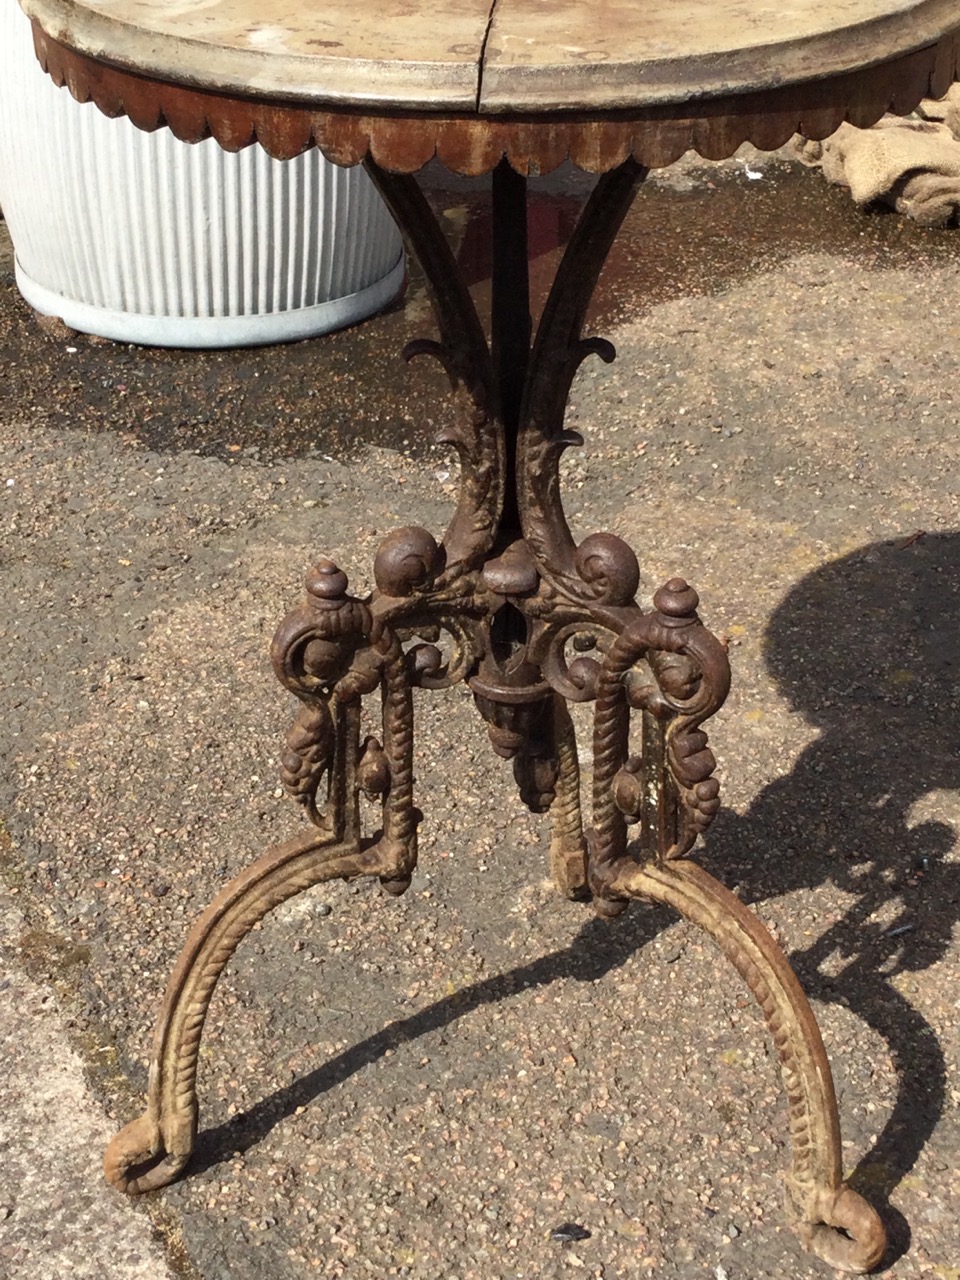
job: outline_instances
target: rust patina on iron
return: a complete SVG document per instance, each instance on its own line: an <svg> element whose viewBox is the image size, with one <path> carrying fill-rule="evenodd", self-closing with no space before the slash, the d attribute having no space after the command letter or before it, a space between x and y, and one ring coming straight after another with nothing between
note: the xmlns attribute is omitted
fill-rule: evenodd
<svg viewBox="0 0 960 1280"><path fill-rule="evenodd" d="M196 1074L204 1019L219 975L239 942L271 908L323 880L376 876L391 895L405 892L416 866L419 822L413 777L414 692L468 684L496 754L511 762L523 802L552 819L551 866L559 891L613 918L635 900L667 903L714 937L759 1002L781 1060L793 1149L787 1208L804 1245L842 1270L869 1271L885 1254L885 1231L874 1209L842 1181L839 1121L830 1070L815 1019L787 960L756 916L688 857L719 809L719 785L703 725L723 704L731 679L724 646L699 622L697 593L679 577L660 587L649 611L638 605L639 561L622 539L601 531L574 543L560 502L560 456L582 440L563 425L568 392L584 358L614 359L611 343L581 335L587 306L619 226L648 168L669 163L691 146L712 159L732 154L744 140L773 149L795 132L825 138L845 119L862 126L945 92L957 72L960 0L851 0L843 7L820 0L772 11L759 0L610 0L600 28L595 6L575 0L498 0L497 4L395 1L385 22L382 0L334 0L312 12L285 0L21 0L35 22L38 56L55 79L111 115L126 114L143 129L167 126L189 142L211 135L230 150L257 142L284 158L315 145L338 164L364 163L407 236L431 287L440 339L412 342L405 355L440 359L464 400L459 426L448 438L461 458L460 501L442 540L418 526L385 537L375 560L375 592L359 600L332 559L321 559L307 580L307 600L281 623L272 647L276 675L302 703L283 753L283 782L310 820L309 834L271 850L226 887L196 923L170 980L155 1038L146 1113L117 1134L106 1155L106 1176L125 1192L142 1192L172 1182L191 1159L197 1128ZM461 174L493 173L493 306L489 341L444 235L412 174L435 155ZM526 232L526 178L568 160L601 175L564 254L535 336L531 337ZM585 824L571 702L593 703L593 779ZM363 699L380 699L380 735L360 737ZM380 805L379 828L363 828L360 796Z"/></svg>
<svg viewBox="0 0 960 1280"><path fill-rule="evenodd" d="M306 601L283 621L273 641L273 661L279 679L303 704L286 740L282 770L284 785L307 813L314 831L269 853L226 887L195 926L170 982L154 1045L147 1113L116 1136L105 1159L108 1178L122 1190L139 1192L165 1185L184 1170L197 1130L196 1072L203 1021L219 975L241 938L274 906L323 880L376 876L391 895L405 892L416 866L419 811L413 790L414 688L441 690L463 681L471 688L495 753L511 762L524 803L552 819L551 866L559 891L613 918L634 899L666 902L713 936L757 997L782 1060L794 1153L787 1203L802 1240L833 1265L868 1270L885 1251L885 1234L874 1210L842 1182L839 1126L828 1061L809 1005L782 952L754 914L687 856L719 809L719 785L703 724L723 703L731 679L724 646L699 622L697 593L680 578L665 583L646 612L635 601L641 573L633 550L611 533L597 532L574 544L560 504L559 458L581 439L564 428L565 403L575 372L586 357L614 358L610 343L580 336L586 308L611 242L646 171L632 160L600 178L562 260L532 345L526 296L525 180L503 162L494 173L494 323L489 343L442 232L414 178L367 165L429 275L441 339L413 342L405 355L437 357L467 396L461 424L448 439L462 459L459 505L441 542L419 526L400 529L385 537L374 562L376 589L367 600L350 596L345 575L326 558L308 575ZM577 744L567 703L595 703L590 825L583 824ZM381 736L360 738L361 700L380 696ZM381 828L366 832L361 825L360 794L381 804Z"/></svg>

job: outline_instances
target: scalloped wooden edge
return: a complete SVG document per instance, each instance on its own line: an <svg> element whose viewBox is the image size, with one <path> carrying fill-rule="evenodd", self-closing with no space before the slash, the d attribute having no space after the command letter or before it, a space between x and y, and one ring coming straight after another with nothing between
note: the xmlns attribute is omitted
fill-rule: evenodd
<svg viewBox="0 0 960 1280"><path fill-rule="evenodd" d="M704 100L696 104L696 113L683 117L676 106L624 113L566 114L526 117L398 113L368 114L223 95L153 80L79 54L49 37L35 21L34 38L37 55L45 71L80 102L92 101L107 117L127 116L137 127L149 131L166 126L182 141L194 143L212 136L228 152L258 143L275 159L290 159L316 145L327 160L347 168L370 158L390 172L413 173L435 158L458 175L477 176L492 170L504 156L519 173L530 176L548 173L567 160L585 171L600 173L616 167L630 155L645 168L665 168L691 149L710 161L728 158L746 141L765 151L776 150L797 133L816 141L828 137L844 122L867 128L888 112L908 115L924 97L943 98L960 68L960 32L951 33L935 45L854 73L752 94Z"/></svg>

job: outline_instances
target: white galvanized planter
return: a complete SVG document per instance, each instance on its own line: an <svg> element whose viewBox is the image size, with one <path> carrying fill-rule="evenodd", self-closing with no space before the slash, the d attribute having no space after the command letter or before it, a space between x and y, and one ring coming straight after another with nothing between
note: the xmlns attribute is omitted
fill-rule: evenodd
<svg viewBox="0 0 960 1280"><path fill-rule="evenodd" d="M80 105L50 81L35 61L30 26L15 0L0 0L0 200L15 248L17 284L26 300L39 312L59 316L72 328L127 342L180 347L243 346L305 338L351 324L381 309L401 288L404 270L400 234L364 171L333 167L315 150L288 162L274 161L255 145L238 154L225 154L212 139L191 147L176 140L166 129L144 134L124 119L108 120L91 104Z"/></svg>

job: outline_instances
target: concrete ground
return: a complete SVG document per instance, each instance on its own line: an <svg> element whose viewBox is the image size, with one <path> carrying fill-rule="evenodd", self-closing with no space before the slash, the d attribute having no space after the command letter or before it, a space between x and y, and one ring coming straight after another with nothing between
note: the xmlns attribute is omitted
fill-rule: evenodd
<svg viewBox="0 0 960 1280"><path fill-rule="evenodd" d="M280 349L219 353L148 352L43 328L15 293L9 244L0 246L0 872L0 1037L7 1066L0 1095L0 1276L236 1280L405 1275L440 1280L567 1276L811 1280L830 1270L801 1252L781 1213L788 1136L775 1056L740 981L693 928L651 909L606 924L546 884L544 824L523 811L464 693L418 699L418 801L425 812L420 873L399 902L366 885L323 887L279 908L240 948L213 1000L201 1061L201 1136L191 1173L171 1189L128 1203L104 1186L97 1168L107 1134L139 1112L156 1004L188 924L225 879L300 823L276 789L275 760L291 709L268 669L268 639L318 553L333 553L361 591L383 532L412 520L442 531L455 489L455 463L432 440L453 412L431 367L399 363L402 343L431 331L427 301L416 271L403 303L353 331ZM568 511L577 536L608 527L629 539L641 558L644 596L679 571L699 588L705 621L729 642L735 689L711 730L726 806L699 857L756 908L786 949L813 1001L837 1078L847 1172L882 1212L892 1240L885 1275L960 1280L958 854L960 743L957 726L960 369L956 232L921 231L889 215L860 213L815 174L755 156L716 167L684 165L642 191L602 280L591 323L619 348L612 367L588 361L576 382L569 422L587 438L564 471ZM481 303L486 296L483 191L430 174L435 197ZM548 185L533 207L534 280L544 281L578 206L578 183ZM550 1236L569 1221L591 1233L577 1242Z"/></svg>

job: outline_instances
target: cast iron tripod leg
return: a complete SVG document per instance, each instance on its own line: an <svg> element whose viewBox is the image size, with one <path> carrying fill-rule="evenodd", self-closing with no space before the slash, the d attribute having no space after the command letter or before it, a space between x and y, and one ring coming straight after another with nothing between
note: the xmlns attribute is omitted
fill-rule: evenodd
<svg viewBox="0 0 960 1280"><path fill-rule="evenodd" d="M196 1075L200 1041L206 1015L218 978L241 940L269 911L295 895L324 881L387 874L392 870L378 846L360 852L355 843L331 843L329 836L315 831L275 847L229 883L200 917L190 934L169 981L155 1035L145 1114L116 1134L105 1154L104 1167L107 1180L120 1190L134 1195L170 1184L181 1173L192 1153L197 1129Z"/></svg>
<svg viewBox="0 0 960 1280"><path fill-rule="evenodd" d="M788 1096L793 1160L787 1180L788 1209L802 1244L834 1267L857 1273L869 1271L881 1261L886 1245L885 1231L875 1210L842 1180L839 1120L830 1068L813 1013L788 961L760 921L738 898L696 864L682 860L664 863L651 863L627 870L618 879L617 888L627 895L666 903L710 934L743 978L760 1005L780 1057L784 1084Z"/></svg>

